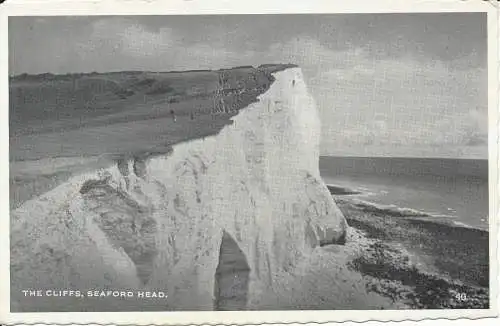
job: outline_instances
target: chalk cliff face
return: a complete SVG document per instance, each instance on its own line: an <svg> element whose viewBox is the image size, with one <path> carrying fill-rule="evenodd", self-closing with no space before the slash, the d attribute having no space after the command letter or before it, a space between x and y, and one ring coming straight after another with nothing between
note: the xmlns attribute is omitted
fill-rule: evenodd
<svg viewBox="0 0 500 326"><path fill-rule="evenodd" d="M25 310L84 309L125 310L129 309L212 310L219 290L216 273L223 234L230 236L244 257L249 272L245 307L252 309L259 308L260 299L275 289L286 286L287 279L301 272L301 264L318 245L339 242L345 236L346 222L320 178L318 169L320 124L315 104L304 83L300 69L292 68L275 74L275 80L268 91L259 97L259 101L242 110L218 135L176 145L171 153L146 160L123 160L106 169L74 177L68 182L36 199L27 202L12 213L11 242L11 272L12 298ZM31 289L79 289L83 292L92 289L146 289L164 291L169 297L163 301L108 300L110 303L91 298L38 300L24 298L20 290ZM64 307L52 306L60 302Z"/></svg>

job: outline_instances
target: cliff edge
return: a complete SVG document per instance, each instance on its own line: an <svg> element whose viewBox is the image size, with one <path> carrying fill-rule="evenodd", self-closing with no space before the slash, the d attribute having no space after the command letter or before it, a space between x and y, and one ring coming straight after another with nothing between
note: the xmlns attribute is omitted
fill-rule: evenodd
<svg viewBox="0 0 500 326"><path fill-rule="evenodd" d="M233 300L239 302L238 309L259 309L263 297L287 287L290 278L302 273L303 263L319 245L345 242L346 221L319 175L320 122L314 101L308 91L299 68L291 68L274 74L275 80L257 102L240 111L217 135L175 145L171 153L143 160L121 160L111 167L73 177L67 182L35 199L26 202L11 213L11 297L16 302L11 309L20 311L69 310L204 310L223 309L224 301L231 301L231 294L227 295L228 273L242 278L239 284L231 284L236 289ZM169 296L163 300L149 300L105 298L99 299L86 296L87 290L118 289L161 291ZM79 289L83 296L72 298L27 298L21 293L25 289ZM236 258L221 266L222 257L227 251Z"/></svg>

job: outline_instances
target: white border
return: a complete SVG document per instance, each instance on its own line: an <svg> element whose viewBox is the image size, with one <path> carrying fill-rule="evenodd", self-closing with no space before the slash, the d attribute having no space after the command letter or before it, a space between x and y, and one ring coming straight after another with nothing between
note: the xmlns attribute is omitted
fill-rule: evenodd
<svg viewBox="0 0 500 326"><path fill-rule="evenodd" d="M128 0L74 1L50 0L7 0L0 8L0 98L1 112L0 120L5 125L0 130L4 142L0 142L0 151L2 158L0 162L1 186L4 195L0 197L0 207L3 212L0 224L0 323L30 323L82 324L91 323L126 324L172 324L176 325L197 324L222 324L297 323L343 321L352 321L359 322L371 320L390 321L434 319L480 318L498 316L498 260L497 256L498 234L498 170L500 166L498 159L498 81L499 77L498 62L499 53L498 44L499 28L497 3L478 0L436 0L432 1L402 0L328 0L252 0L248 1L222 0L169 0L165 3L151 0L135 1ZM9 231L8 136L8 16L41 15L139 15L180 14L184 15L207 14L351 13L413 12L488 12L488 79L490 187L490 273L491 310L453 310L343 311L223 312L153 312L87 313L9 313Z"/></svg>

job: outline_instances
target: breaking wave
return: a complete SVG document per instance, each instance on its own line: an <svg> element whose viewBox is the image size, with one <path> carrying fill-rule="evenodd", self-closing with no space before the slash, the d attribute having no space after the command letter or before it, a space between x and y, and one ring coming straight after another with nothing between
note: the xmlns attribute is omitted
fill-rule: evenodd
<svg viewBox="0 0 500 326"><path fill-rule="evenodd" d="M353 188L331 184L327 184L327 188L337 201L346 202L367 213L381 214L389 216L407 218L415 218L421 220L427 220L450 226L484 230L482 228L478 228L456 220L457 216L450 214L439 214L407 207L402 207L391 204L383 204L370 201L361 198L371 197L377 194L368 191L368 189L359 187ZM454 212L453 208L447 211Z"/></svg>
<svg viewBox="0 0 500 326"><path fill-rule="evenodd" d="M363 211L363 212L403 218L409 218L418 220L429 221L453 227L459 227L471 229L475 229L484 231L484 229L472 226L462 222L455 220L456 216L455 215L439 214L431 213L411 208L401 207L394 205L388 205L372 202L349 196L349 197L336 198L336 202L342 202L350 204Z"/></svg>

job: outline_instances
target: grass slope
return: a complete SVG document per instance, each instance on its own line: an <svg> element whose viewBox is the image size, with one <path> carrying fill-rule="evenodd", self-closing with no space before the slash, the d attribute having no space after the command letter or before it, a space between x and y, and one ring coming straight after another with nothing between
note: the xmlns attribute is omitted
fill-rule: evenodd
<svg viewBox="0 0 500 326"><path fill-rule="evenodd" d="M9 86L10 98L9 114L10 152L10 188L11 208L64 182L69 176L89 166L88 162L99 157L109 161L132 158L143 160L149 156L169 153L175 144L216 134L225 126L231 123L230 118L253 102L257 101L257 97L268 89L274 80L273 73L295 66L290 64L278 64L256 67L239 67L234 69L178 72L136 72L132 71L65 75L23 75L11 77ZM41 160L49 160L52 168L45 172L39 171ZM227 112L218 112L214 106L223 99ZM58 164L62 161L72 161L78 158L82 164ZM172 121L171 110L175 112L178 121Z"/></svg>
<svg viewBox="0 0 500 326"><path fill-rule="evenodd" d="M272 73L285 69L294 65L266 65L258 67L244 67L213 71L163 72L122 72L58 75L47 74L37 75L18 75L10 78L9 93L10 98L9 117L11 135L39 132L59 131L99 124L99 120L108 123L128 121L126 114L94 121L93 118L122 113L130 113L133 119L150 119L159 117L173 109L180 115L203 115L212 112L214 96L222 96L232 111L237 111L254 100L257 95L265 91L273 81ZM220 95L216 94L221 76L224 76L223 90Z"/></svg>

